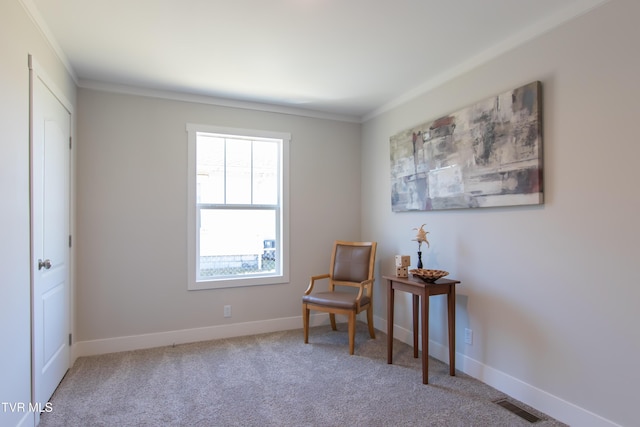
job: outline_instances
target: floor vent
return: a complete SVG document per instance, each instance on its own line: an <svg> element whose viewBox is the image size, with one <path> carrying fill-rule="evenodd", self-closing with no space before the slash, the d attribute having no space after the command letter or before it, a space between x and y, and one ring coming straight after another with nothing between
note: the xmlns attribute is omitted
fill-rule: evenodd
<svg viewBox="0 0 640 427"><path fill-rule="evenodd" d="M510 402L505 399L501 399L493 402L495 403L511 412L532 423L542 420L539 417Z"/></svg>

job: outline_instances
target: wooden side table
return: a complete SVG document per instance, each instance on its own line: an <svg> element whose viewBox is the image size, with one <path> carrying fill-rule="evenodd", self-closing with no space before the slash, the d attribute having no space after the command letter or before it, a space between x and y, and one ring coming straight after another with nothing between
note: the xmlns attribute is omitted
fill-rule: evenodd
<svg viewBox="0 0 640 427"><path fill-rule="evenodd" d="M423 384L428 384L428 354L429 332L429 296L447 294L448 312L448 330L450 375L455 377L455 287L460 281L448 279L440 279L431 284L412 277L404 278L393 276L383 276L387 281L388 285L387 292L388 314L387 340L388 348L388 364L392 364L393 346L394 296L396 290L407 292L413 294L413 334L414 358L418 357L418 314L420 310L422 337L422 360Z"/></svg>

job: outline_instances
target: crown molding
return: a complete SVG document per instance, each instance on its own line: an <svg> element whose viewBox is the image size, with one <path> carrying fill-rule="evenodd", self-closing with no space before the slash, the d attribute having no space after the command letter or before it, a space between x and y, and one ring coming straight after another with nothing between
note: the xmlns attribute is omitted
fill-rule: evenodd
<svg viewBox="0 0 640 427"><path fill-rule="evenodd" d="M451 68L361 117L311 110L280 105L221 98L195 94L143 88L85 80L80 80L64 52L58 43L32 0L18 0L43 37L63 64L78 87L103 91L165 99L252 110L347 122L362 123L414 99L492 60L507 52L560 26L565 23L607 3L612 0L586 0L580 3L574 2L559 12L531 26L524 28L516 34L498 43L484 51Z"/></svg>
<svg viewBox="0 0 640 427"><path fill-rule="evenodd" d="M181 101L188 102L267 112L338 121L360 123L360 117L304 109L278 105L221 98L203 95L143 88L79 79L68 58L54 36L32 0L18 0L40 33L62 63L75 83L80 88L85 88L102 91Z"/></svg>
<svg viewBox="0 0 640 427"><path fill-rule="evenodd" d="M360 117L318 111L264 103L253 102L202 95L190 93L153 89L108 83L98 81L81 79L77 83L78 87L98 91L132 95L154 98L234 108L275 113L330 120L346 122L361 123Z"/></svg>
<svg viewBox="0 0 640 427"><path fill-rule="evenodd" d="M62 63L69 74L75 83L78 84L78 78L76 73L66 55L51 32L48 26L40 14L37 8L33 2L33 0L18 0L26 12L49 46L51 47L55 54Z"/></svg>
<svg viewBox="0 0 640 427"><path fill-rule="evenodd" d="M362 119L362 123L416 98L498 57L503 54L560 26L567 22L607 3L612 0L587 0L579 3L576 1L559 12L533 25L524 28L519 32L487 49L438 75L367 114Z"/></svg>

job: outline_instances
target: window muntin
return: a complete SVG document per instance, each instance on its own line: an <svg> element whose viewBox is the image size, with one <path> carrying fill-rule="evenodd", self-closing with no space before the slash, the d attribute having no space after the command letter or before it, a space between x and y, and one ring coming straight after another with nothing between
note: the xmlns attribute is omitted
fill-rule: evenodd
<svg viewBox="0 0 640 427"><path fill-rule="evenodd" d="M198 289L278 283L288 282L288 230L286 218L287 212L288 186L286 168L288 157L289 134L235 129L231 130L200 125L188 125L189 143L189 289Z"/></svg>

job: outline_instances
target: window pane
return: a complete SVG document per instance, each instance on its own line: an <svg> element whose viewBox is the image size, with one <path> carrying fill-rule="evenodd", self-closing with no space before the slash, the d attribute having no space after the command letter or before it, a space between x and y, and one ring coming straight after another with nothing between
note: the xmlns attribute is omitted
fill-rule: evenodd
<svg viewBox="0 0 640 427"><path fill-rule="evenodd" d="M278 204L278 143L274 141L254 141L253 148L253 204Z"/></svg>
<svg viewBox="0 0 640 427"><path fill-rule="evenodd" d="M265 210L201 209L199 234L200 240L200 268L199 275L202 279L246 274L275 272L276 260L275 240L276 234L276 209Z"/></svg>
<svg viewBox="0 0 640 427"><path fill-rule="evenodd" d="M251 204L251 141L240 139L226 139L226 204Z"/></svg>
<svg viewBox="0 0 640 427"><path fill-rule="evenodd" d="M197 143L196 147L197 153L197 203L216 203L220 204L224 203L224 139L207 134L198 133L197 138Z"/></svg>
<svg viewBox="0 0 640 427"><path fill-rule="evenodd" d="M288 249L288 194L282 191L287 188L287 165L289 145L291 135L287 133L225 128L205 125L187 124L188 138L188 220L187 255L189 260L188 289L193 290L276 284L289 282Z"/></svg>

